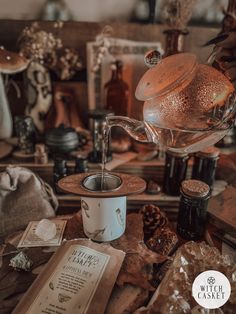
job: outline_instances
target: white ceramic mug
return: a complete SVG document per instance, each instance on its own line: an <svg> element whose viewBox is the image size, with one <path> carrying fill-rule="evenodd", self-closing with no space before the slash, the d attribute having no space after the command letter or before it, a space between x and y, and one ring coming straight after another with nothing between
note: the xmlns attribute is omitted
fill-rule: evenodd
<svg viewBox="0 0 236 314"><path fill-rule="evenodd" d="M124 233L126 224L126 195L121 197L105 198L98 198L82 197L81 200L82 215L84 232L85 232L86 236L93 240L101 242L111 241L120 237Z"/></svg>
<svg viewBox="0 0 236 314"><path fill-rule="evenodd" d="M93 240L101 242L111 241L120 237L124 233L126 224L126 196L110 197L109 196L105 197L104 192L113 191L117 190L121 184L121 179L117 176L105 174L105 179L104 190L101 190L101 197L81 197L81 202L83 225L84 231L87 237ZM92 191L98 192L101 187L101 174L96 174L90 176L85 179L82 186L90 191L92 196Z"/></svg>

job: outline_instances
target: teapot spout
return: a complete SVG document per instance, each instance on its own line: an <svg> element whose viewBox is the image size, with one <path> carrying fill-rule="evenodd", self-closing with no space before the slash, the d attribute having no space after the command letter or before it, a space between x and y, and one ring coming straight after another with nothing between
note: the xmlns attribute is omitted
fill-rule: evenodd
<svg viewBox="0 0 236 314"><path fill-rule="evenodd" d="M147 143L157 142L153 139L153 137L146 122L140 121L126 117L127 116L108 116L106 119L107 126L109 130L113 127L120 127L126 131L132 138L140 142Z"/></svg>

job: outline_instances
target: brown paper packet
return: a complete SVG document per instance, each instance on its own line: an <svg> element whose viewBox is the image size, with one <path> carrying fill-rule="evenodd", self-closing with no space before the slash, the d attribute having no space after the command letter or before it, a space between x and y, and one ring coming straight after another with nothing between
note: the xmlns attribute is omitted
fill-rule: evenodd
<svg viewBox="0 0 236 314"><path fill-rule="evenodd" d="M85 313L91 314L104 312L106 306L120 269L125 256L124 252L113 248L108 244L99 244L87 239L78 239L64 242L50 260L42 273L37 278L29 289L13 312L18 314L35 313L59 313L68 313L72 314Z"/></svg>

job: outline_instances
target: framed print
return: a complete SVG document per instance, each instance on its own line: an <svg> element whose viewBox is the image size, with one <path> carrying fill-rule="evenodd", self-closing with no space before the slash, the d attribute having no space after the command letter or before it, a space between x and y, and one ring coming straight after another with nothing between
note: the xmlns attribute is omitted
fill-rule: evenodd
<svg viewBox="0 0 236 314"><path fill-rule="evenodd" d="M111 63L119 59L123 64L123 80L128 84L130 97L127 110L128 116L136 118L141 118L142 114L142 103L135 98L135 90L138 82L147 69L144 63L144 56L147 51L156 49L163 55L163 50L160 42L140 42L114 38L109 38L110 46L107 53L102 60L101 66L99 68L95 73L93 70L93 66L96 61L97 54L99 46L98 46L97 42L91 42L87 43L87 49L88 93L89 109L101 108L105 108L105 100L104 85L111 79Z"/></svg>

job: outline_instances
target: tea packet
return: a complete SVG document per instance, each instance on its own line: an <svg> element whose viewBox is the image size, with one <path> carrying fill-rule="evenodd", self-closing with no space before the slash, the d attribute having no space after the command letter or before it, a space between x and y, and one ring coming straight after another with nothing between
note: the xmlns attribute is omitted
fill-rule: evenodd
<svg viewBox="0 0 236 314"><path fill-rule="evenodd" d="M105 309L123 261L125 256L123 251L115 249L108 244L101 244L95 243L88 239L78 239L64 242L50 260L43 272L39 275L13 312L18 314L35 313L54 313L61 314L68 313L72 314L85 313L90 314L99 313L103 313Z"/></svg>

